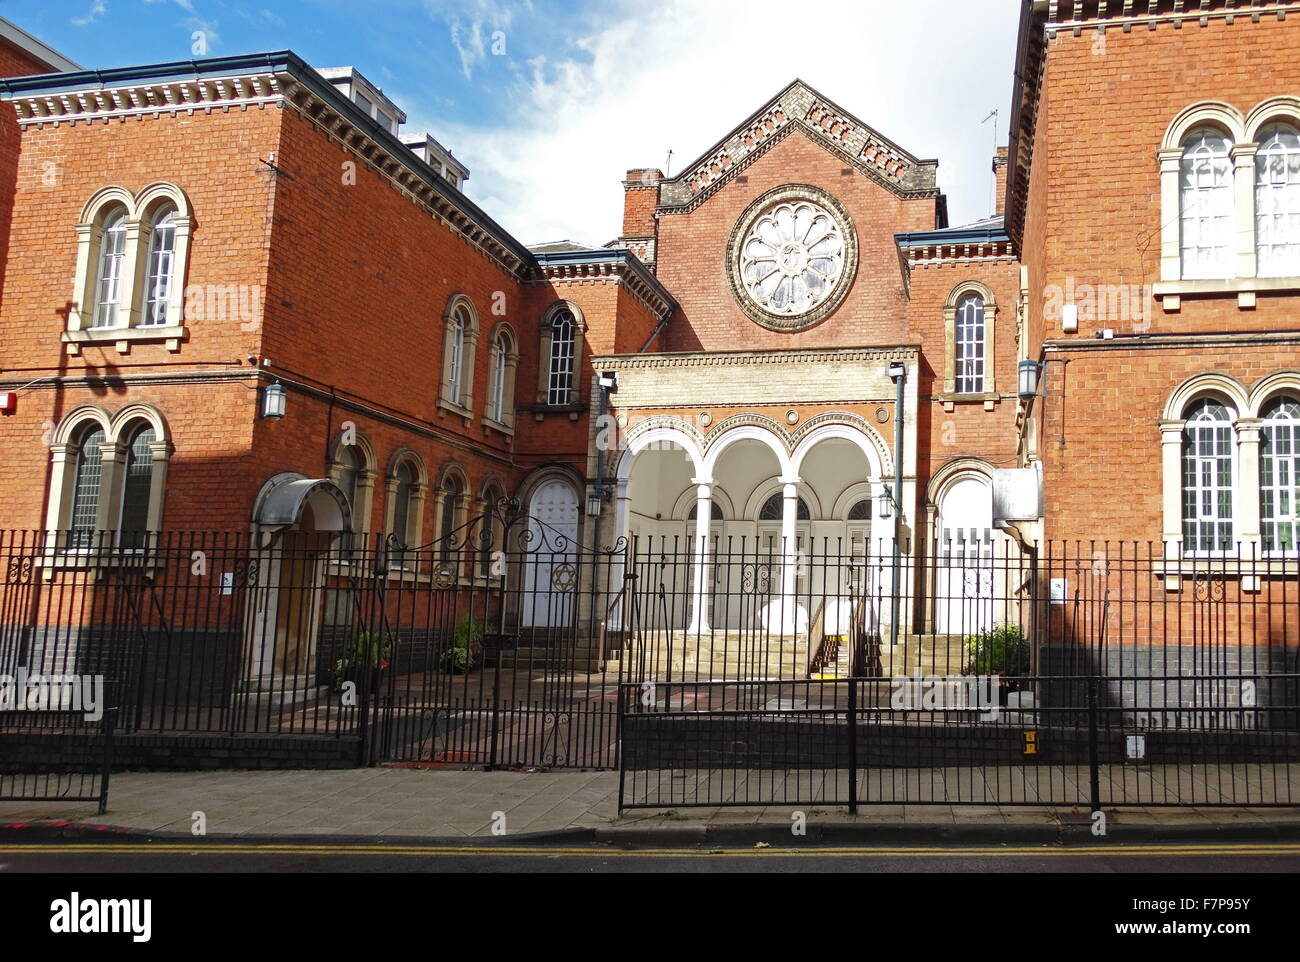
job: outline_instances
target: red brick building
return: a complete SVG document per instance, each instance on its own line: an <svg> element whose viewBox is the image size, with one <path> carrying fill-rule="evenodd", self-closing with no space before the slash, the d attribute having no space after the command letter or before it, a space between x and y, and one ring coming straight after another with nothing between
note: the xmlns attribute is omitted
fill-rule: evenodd
<svg viewBox="0 0 1300 962"><path fill-rule="evenodd" d="M901 627L910 635L958 636L1027 617L1028 579L1048 539L1155 544L1137 594L1150 609L1209 566L1231 597L1293 602L1300 433L1300 331L1291 319L1300 289L1300 29L1275 0L1057 0L1024 3L1009 149L994 158L999 208L974 225L950 225L935 160L919 158L807 84L794 80L678 174L628 170L622 236L603 249L525 248L461 191L468 172L432 139L401 135L402 110L352 69L317 71L290 52L113 69L24 76L41 67L15 47L5 62L5 163L1 391L8 392L0 526L62 532L203 530L390 535L403 545L434 545L503 497L587 547L628 536L695 557L691 580L671 618L698 633L739 626L709 587L732 558L777 548L760 613L765 627L805 634L815 618L833 635L851 615L838 600L820 613L796 599L835 593L796 561L804 553L903 558ZM1296 639L1271 627L1233 635L1290 649ZM1157 621L1148 615L1127 624L1153 646ZM1264 573L1233 567L1242 554L1272 559ZM1060 590L1083 592L1077 565Z"/></svg>

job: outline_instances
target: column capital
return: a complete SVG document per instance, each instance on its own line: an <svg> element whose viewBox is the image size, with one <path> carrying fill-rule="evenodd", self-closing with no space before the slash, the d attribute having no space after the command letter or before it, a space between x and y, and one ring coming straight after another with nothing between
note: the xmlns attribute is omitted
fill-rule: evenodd
<svg viewBox="0 0 1300 962"><path fill-rule="evenodd" d="M711 488L716 482L711 478L704 477L700 478L692 478L690 482L698 487L706 487Z"/></svg>

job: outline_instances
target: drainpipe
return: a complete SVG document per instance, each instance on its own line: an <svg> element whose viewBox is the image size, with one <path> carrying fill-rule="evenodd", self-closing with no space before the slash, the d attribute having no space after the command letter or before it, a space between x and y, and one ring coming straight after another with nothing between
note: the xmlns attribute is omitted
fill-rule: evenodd
<svg viewBox="0 0 1300 962"><path fill-rule="evenodd" d="M891 624L890 632L892 646L897 646L901 597L900 575L901 571L902 490L903 476L904 410L904 391L906 379L906 367L900 364L897 368L899 372L894 378L896 384L895 433L895 476L893 497L894 503L894 543L892 575ZM891 364L891 377L895 368Z"/></svg>

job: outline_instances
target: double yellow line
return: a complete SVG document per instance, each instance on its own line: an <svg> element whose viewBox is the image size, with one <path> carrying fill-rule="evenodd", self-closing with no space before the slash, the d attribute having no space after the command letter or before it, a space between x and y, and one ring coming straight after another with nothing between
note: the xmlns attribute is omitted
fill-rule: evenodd
<svg viewBox="0 0 1300 962"><path fill-rule="evenodd" d="M542 858L566 857L601 858L666 858L737 857L764 858L795 855L842 858L902 856L933 857L981 857L1216 856L1300 856L1300 843L1130 844L1093 844L1075 847L1009 845L1003 846L856 846L850 847L792 846L763 848L658 848L627 850L599 846L583 847L448 845L435 846L366 843L333 845L314 843L210 843L142 842L138 843L92 843L0 845L0 855L92 855L115 854L146 855L230 855L319 856L368 855L430 857L500 856Z"/></svg>

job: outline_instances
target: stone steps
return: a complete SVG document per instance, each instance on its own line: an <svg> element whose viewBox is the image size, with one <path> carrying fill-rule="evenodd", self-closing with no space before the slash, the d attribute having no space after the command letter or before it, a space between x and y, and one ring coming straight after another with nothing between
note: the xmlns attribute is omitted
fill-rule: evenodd
<svg viewBox="0 0 1300 962"><path fill-rule="evenodd" d="M887 637L881 647L882 674L888 677L913 674L919 669L923 675L952 676L963 674L967 658L962 635L901 635L898 646L891 646Z"/></svg>

